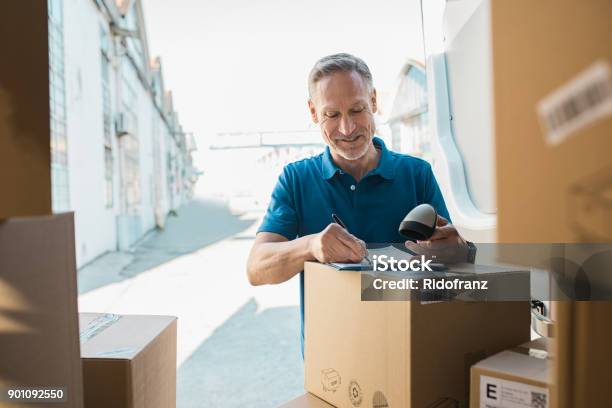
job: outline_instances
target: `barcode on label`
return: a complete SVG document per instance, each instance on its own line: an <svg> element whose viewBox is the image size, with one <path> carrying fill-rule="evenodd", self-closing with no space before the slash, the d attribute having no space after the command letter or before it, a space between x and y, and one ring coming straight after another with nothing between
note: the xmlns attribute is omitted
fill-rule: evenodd
<svg viewBox="0 0 612 408"><path fill-rule="evenodd" d="M612 114L612 77L610 64L604 61L598 61L572 79L567 83L550 94L538 103L537 110L546 140L549 144L557 145L564 141L569 135L594 122Z"/></svg>
<svg viewBox="0 0 612 408"><path fill-rule="evenodd" d="M546 394L532 391L531 394L531 407L534 408L546 408L546 398Z"/></svg>

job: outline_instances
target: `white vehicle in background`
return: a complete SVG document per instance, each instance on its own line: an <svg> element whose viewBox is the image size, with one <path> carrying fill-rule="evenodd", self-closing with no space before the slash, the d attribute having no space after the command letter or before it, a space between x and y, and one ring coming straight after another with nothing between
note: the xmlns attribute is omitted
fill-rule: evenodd
<svg viewBox="0 0 612 408"><path fill-rule="evenodd" d="M421 0L427 89L427 104L429 119L429 138L431 145L431 164L444 195L453 223L467 240L477 243L497 243L496 175L495 171L492 50L491 41L491 0ZM549 336L552 322L547 318L549 301L532 300L532 326L539 335ZM549 299L550 283L547 272L535 268L531 268L531 295Z"/></svg>
<svg viewBox="0 0 612 408"><path fill-rule="evenodd" d="M494 144L492 102L492 85L489 7L488 0L421 0L426 64L428 117L431 146L431 163L440 186L444 193L447 206L454 223L466 239L475 242L496 242L496 218Z"/></svg>

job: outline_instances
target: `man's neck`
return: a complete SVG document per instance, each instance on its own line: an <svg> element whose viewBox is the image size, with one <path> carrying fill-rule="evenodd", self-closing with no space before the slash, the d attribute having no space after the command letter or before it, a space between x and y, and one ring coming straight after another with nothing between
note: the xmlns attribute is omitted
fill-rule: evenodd
<svg viewBox="0 0 612 408"><path fill-rule="evenodd" d="M358 182L367 174L372 170L376 168L379 162L381 155L381 151L375 147L373 142L370 142L370 146L366 154L361 158L357 160L348 160L331 151L332 157L337 165L345 172L351 175Z"/></svg>

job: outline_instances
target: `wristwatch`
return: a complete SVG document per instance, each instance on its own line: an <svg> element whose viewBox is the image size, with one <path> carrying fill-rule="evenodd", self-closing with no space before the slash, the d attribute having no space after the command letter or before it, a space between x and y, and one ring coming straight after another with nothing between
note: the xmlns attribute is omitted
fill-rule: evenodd
<svg viewBox="0 0 612 408"><path fill-rule="evenodd" d="M472 242L466 241L468 247L467 262L470 263L474 264L475 262L477 249L475 245Z"/></svg>

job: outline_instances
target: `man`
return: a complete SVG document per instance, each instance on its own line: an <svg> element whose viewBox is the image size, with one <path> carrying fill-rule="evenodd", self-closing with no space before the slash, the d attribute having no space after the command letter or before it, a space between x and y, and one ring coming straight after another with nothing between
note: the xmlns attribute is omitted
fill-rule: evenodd
<svg viewBox="0 0 612 408"><path fill-rule="evenodd" d="M361 59L345 53L327 56L317 62L310 73L308 85L310 97L308 105L313 122L319 125L327 147L322 154L287 165L284 169L272 194L270 205L259 229L247 263L247 272L250 283L254 285L281 283L300 273L300 296L302 323L302 349L304 336L304 290L303 267L305 261L334 262L360 262L366 254L366 243L395 243L404 241L398 230L399 224L408 212L419 204L428 203L435 207L440 217L434 234L428 242L406 242L406 246L415 253L427 253L434 249L467 255L467 245L452 225L441 193L429 164L423 160L389 151L383 142L375 136L375 124L373 115L377 110L377 98L369 68ZM337 214L346 225L347 230L332 221L331 213Z"/></svg>

